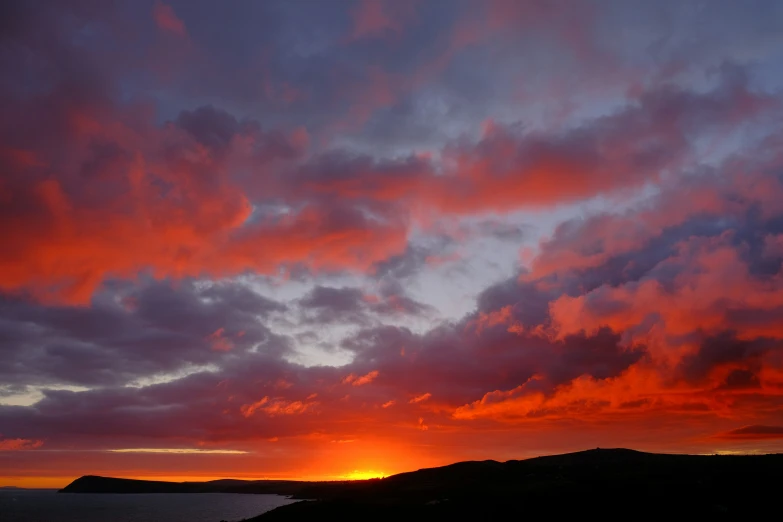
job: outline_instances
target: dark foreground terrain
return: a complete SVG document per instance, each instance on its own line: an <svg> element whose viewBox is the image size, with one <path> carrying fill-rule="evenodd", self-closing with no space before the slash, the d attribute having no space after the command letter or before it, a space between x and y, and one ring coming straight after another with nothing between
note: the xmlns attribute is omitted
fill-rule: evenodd
<svg viewBox="0 0 783 522"><path fill-rule="evenodd" d="M279 493L312 500L284 506L254 518L254 522L305 520L502 520L527 517L587 517L606 520L724 520L777 519L781 512L780 495L783 490L783 455L745 456L700 456L651 454L621 449L597 450L501 463L493 461L468 462L396 475L383 479L365 481L316 483L285 481L220 481L180 484L91 477L82 477L61 491L68 492L196 492Z"/></svg>

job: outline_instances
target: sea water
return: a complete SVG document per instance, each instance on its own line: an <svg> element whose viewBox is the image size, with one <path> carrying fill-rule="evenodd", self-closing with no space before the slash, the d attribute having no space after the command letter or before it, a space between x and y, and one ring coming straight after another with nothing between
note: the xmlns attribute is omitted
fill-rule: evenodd
<svg viewBox="0 0 783 522"><path fill-rule="evenodd" d="M223 520L233 522L252 517L295 501L279 495L210 493L171 494L167 493L151 494L72 494L58 493L54 490L0 490L0 522L219 522Z"/></svg>

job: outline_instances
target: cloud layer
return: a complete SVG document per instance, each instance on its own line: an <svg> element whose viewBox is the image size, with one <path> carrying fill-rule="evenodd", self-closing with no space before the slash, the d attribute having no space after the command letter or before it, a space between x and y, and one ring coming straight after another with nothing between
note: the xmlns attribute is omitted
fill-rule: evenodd
<svg viewBox="0 0 783 522"><path fill-rule="evenodd" d="M10 3L1 8L9 29L0 35L0 228L6 232L0 262L0 451L9 456L9 480L74 475L82 454L97 455L95 467L121 474L130 468L123 450L161 450L132 473L177 475L182 465L170 448L189 451L204 477L234 471L283 476L335 477L361 467L389 472L468 458L513 458L592 445L620 445L664 451L780 450L783 399L783 192L779 23L783 14L775 2L756 2L750 10L724 3L707 13L677 2L572 6L557 2L435 2L363 0L328 6L311 3L138 2L131 5L87 1ZM231 461L234 452L252 456L244 468Z"/></svg>

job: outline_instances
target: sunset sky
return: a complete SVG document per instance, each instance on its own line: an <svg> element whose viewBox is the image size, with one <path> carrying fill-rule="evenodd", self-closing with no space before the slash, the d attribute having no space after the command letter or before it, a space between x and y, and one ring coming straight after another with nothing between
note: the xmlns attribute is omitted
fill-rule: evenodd
<svg viewBox="0 0 783 522"><path fill-rule="evenodd" d="M60 487L83 474L192 480L226 477L327 479L377 476L464 460L504 460L599 447L694 453L783 451L783 3L779 1L583 0L323 0L206 1L9 0L0 8L0 485Z"/></svg>

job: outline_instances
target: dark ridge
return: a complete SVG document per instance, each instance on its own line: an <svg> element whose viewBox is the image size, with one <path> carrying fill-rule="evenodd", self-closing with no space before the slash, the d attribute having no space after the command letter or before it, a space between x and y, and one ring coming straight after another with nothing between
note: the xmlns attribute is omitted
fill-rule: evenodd
<svg viewBox="0 0 783 522"><path fill-rule="evenodd" d="M777 499L783 485L783 454L756 456L709 456L654 454L623 449L598 449L508 462L473 461L403 473L382 479L334 482L263 481L226 480L176 483L84 476L60 491L68 493L184 493L209 492L282 494L309 500L281 507L250 520L255 522L309 520L400 520L407 522L422 520L504 520L512 518L541 517L560 519L567 517L596 517L613 520L707 519L711 520L748 519L779 510Z"/></svg>
<svg viewBox="0 0 783 522"><path fill-rule="evenodd" d="M746 520L779 510L778 494L783 486L783 455L745 456L705 456L652 454L623 449L597 449L582 452L501 463L493 461L467 462L404 473L379 480L353 483L338 487L327 484L300 492L316 501L301 502L281 507L254 518L253 522L309 520L401 520L405 522L449 520L493 520L528 519L555 520L583 518L609 520Z"/></svg>
<svg viewBox="0 0 783 522"><path fill-rule="evenodd" d="M88 475L80 477L58 492L63 493L102 493L125 494L154 493L229 493L294 495L306 488L318 487L322 483L316 482L291 481L283 480L249 480L225 479L203 482L173 482L141 480ZM340 481L328 483L338 486L345 483Z"/></svg>

